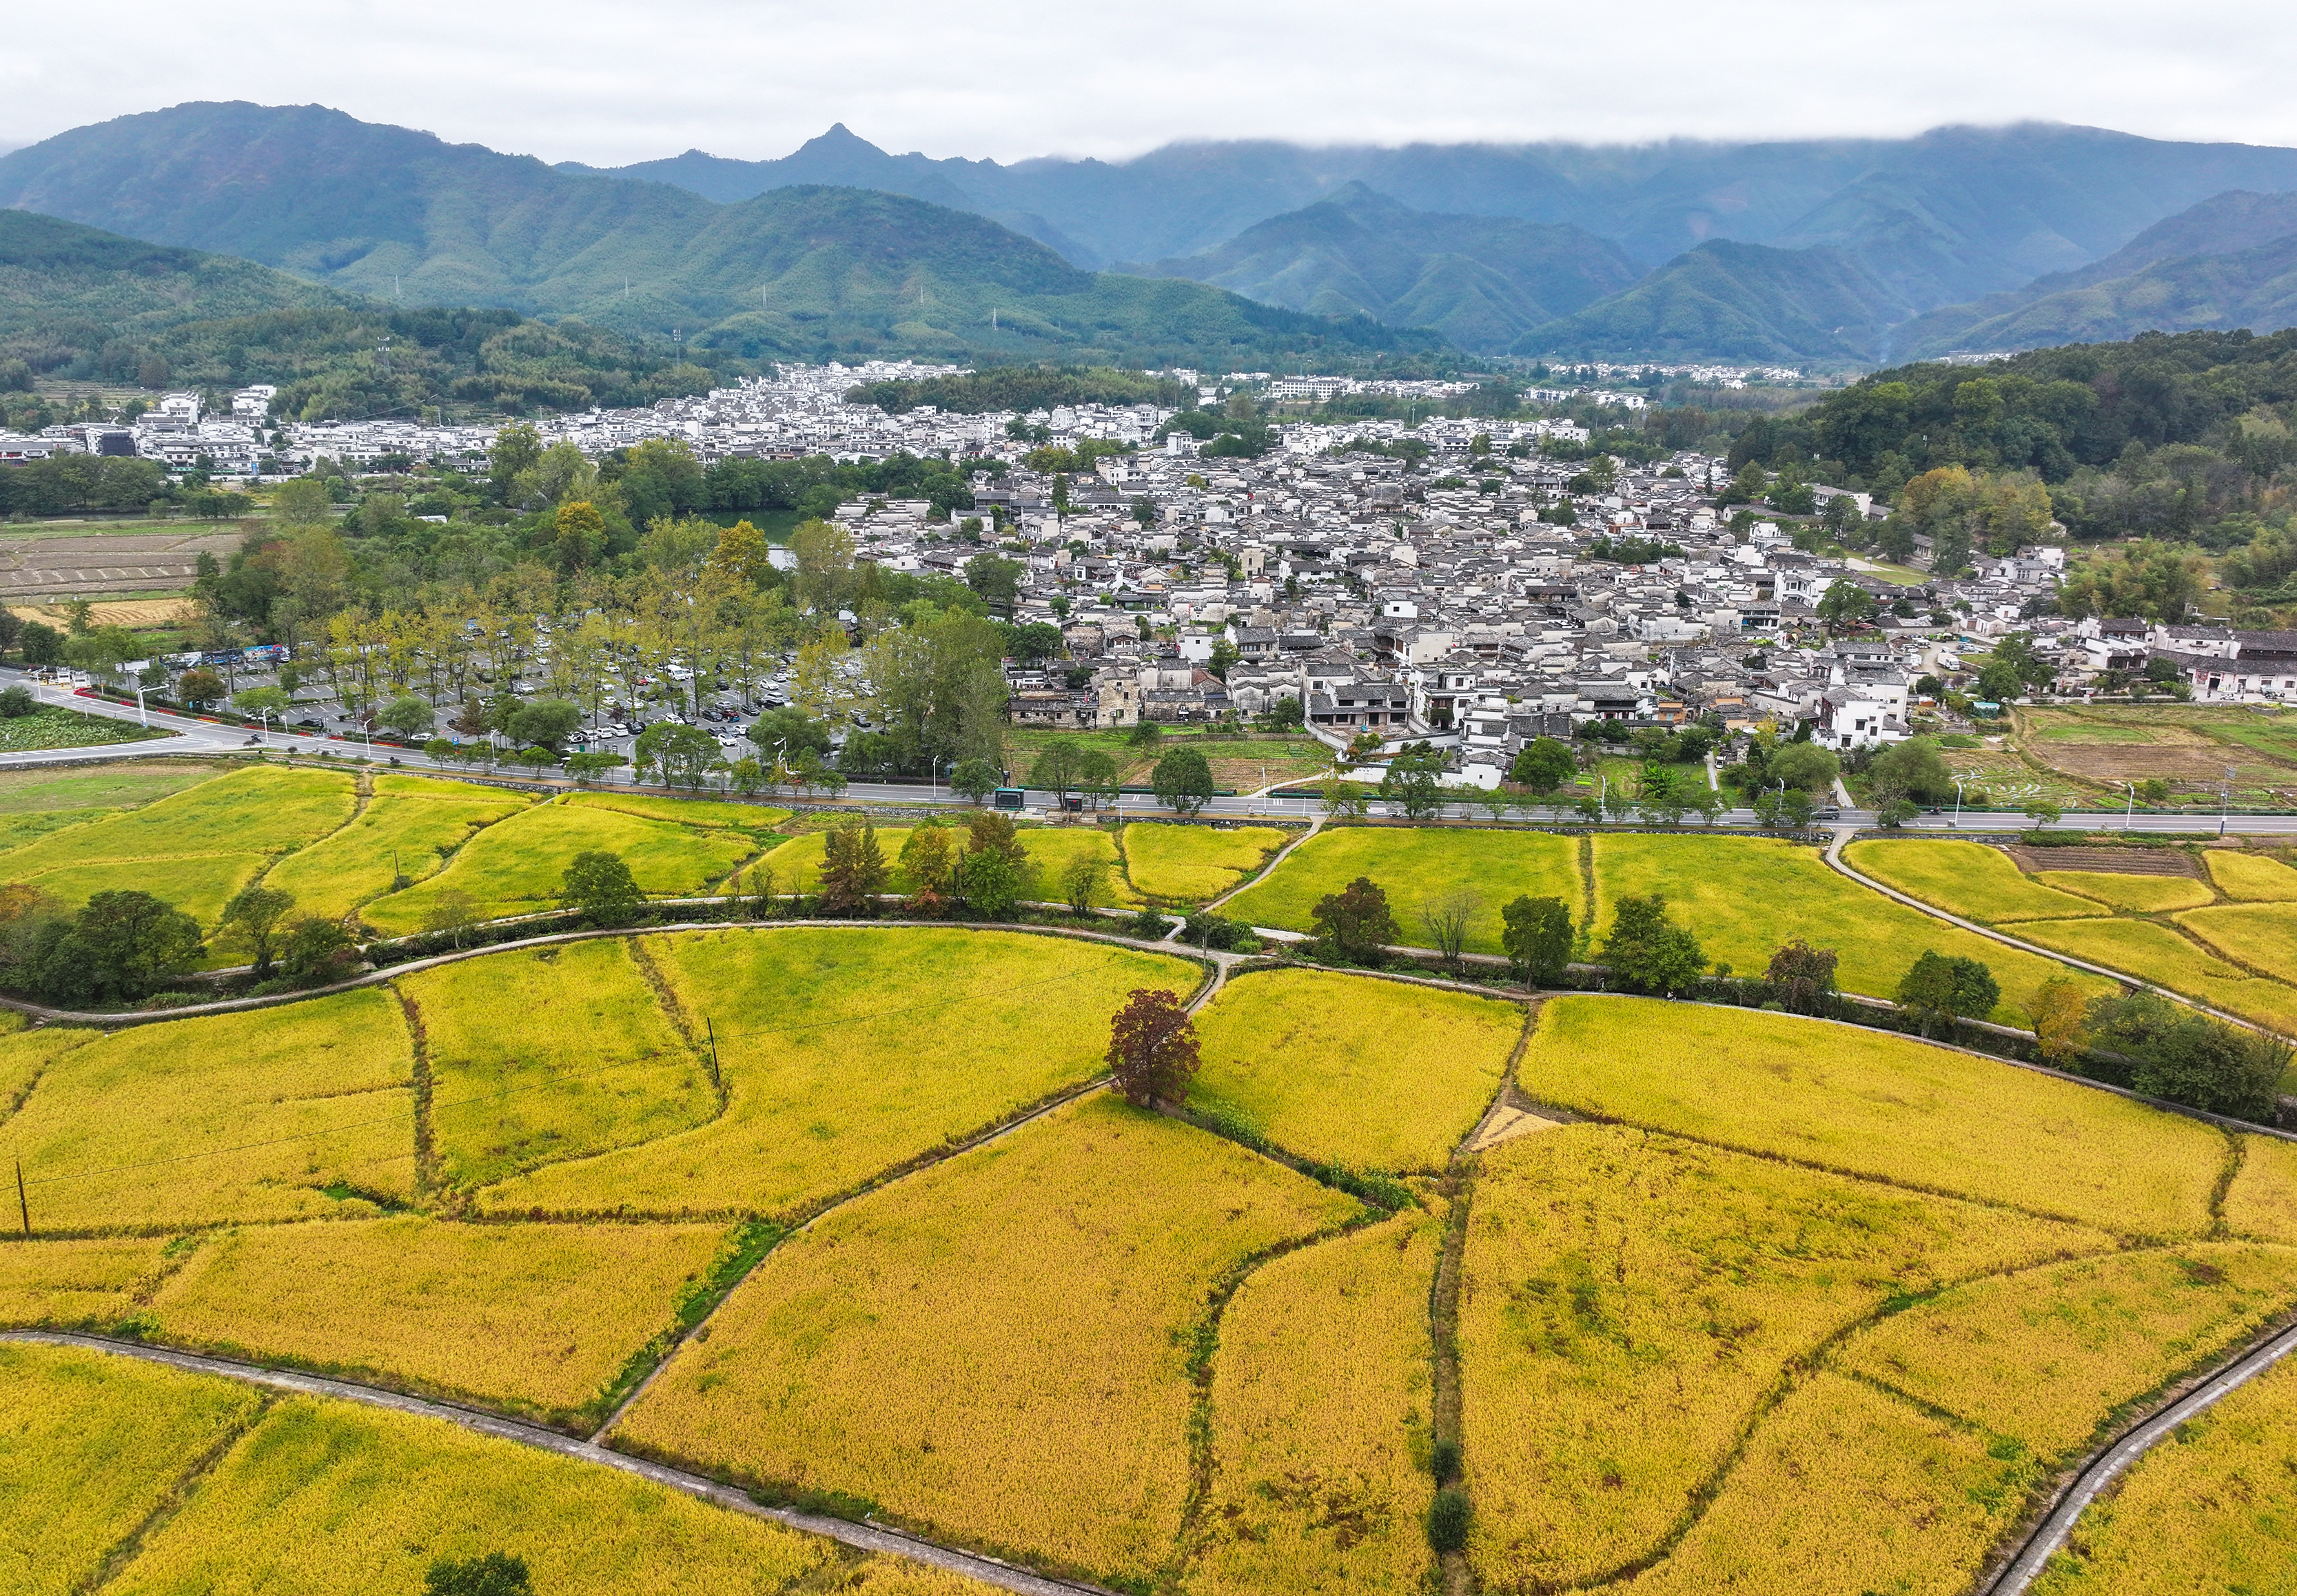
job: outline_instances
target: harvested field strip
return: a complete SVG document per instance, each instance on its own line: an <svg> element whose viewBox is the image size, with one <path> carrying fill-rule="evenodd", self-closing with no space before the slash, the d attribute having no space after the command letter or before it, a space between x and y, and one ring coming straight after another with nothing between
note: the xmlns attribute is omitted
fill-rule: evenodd
<svg viewBox="0 0 2297 1596"><path fill-rule="evenodd" d="M2211 1199L2227 1154L2223 1134L2202 1123L2085 1087L1904 1037L1757 1011L1669 1005L1653 1000L1577 996L1547 1000L1517 1074L1529 1097L1587 1114L1837 1170L2149 1238L2199 1237L2211 1228Z"/></svg>
<svg viewBox="0 0 2297 1596"><path fill-rule="evenodd" d="M717 1101L705 1068L668 1019L622 938L515 951L455 963L403 978L399 984L424 1016L432 1085L432 1132L445 1183L465 1192L536 1166L647 1141L709 1121Z"/></svg>
<svg viewBox="0 0 2297 1596"><path fill-rule="evenodd" d="M1058 1111L1007 1136L841 1207L772 1253L714 1315L708 1341L687 1341L616 1430L623 1443L780 1489L837 1493L937 1533L1107 1577L1150 1581L1173 1563L1190 1488L1190 1352L1214 1288L1255 1255L1346 1222L1363 1212L1355 1203L1217 1138L1099 1095Z"/></svg>
<svg viewBox="0 0 2297 1596"><path fill-rule="evenodd" d="M2077 870L2046 870L2038 873L2035 879L2067 892L2092 898L2119 909L2138 913L2159 913L2194 908L2214 902L2215 893L2202 882L2183 876L2161 876Z"/></svg>
<svg viewBox="0 0 2297 1596"><path fill-rule="evenodd" d="M409 1216L376 1221L259 1227L231 1231L202 1244L188 1263L153 1296L149 1311L160 1339L268 1363L281 1362L482 1403L560 1423L585 1411L630 1357L671 1321L680 1293L699 1282L724 1234L722 1226L457 1224Z"/></svg>
<svg viewBox="0 0 2297 1596"><path fill-rule="evenodd" d="M2035 883L2001 850L1976 843L1886 839L1857 841L1843 851L1843 859L1853 868L1915 898L1964 917L1988 921L2102 915L2104 911L2095 901Z"/></svg>
<svg viewBox="0 0 2297 1596"><path fill-rule="evenodd" d="M1204 1595L1335 1589L1404 1593L1418 1590L1432 1561L1420 1526L1434 1487L1426 1464L1432 1413L1428 1297L1443 1222L1418 1211L1272 1261L1247 1276L1223 1312L1212 1388L1214 1484L1186 1586Z"/></svg>
<svg viewBox="0 0 2297 1596"><path fill-rule="evenodd" d="M1570 908L1575 922L1582 917L1577 839L1533 831L1343 827L1326 828L1291 851L1280 867L1246 888L1223 908L1228 917L1280 929L1310 931L1316 902L1340 891L1359 876L1370 876L1387 893L1404 942L1424 947L1431 942L1422 909L1452 893L1470 893L1478 901L1468 921L1467 949L1496 953L1502 927L1501 909L1519 895L1556 897Z"/></svg>
<svg viewBox="0 0 2297 1596"><path fill-rule="evenodd" d="M1439 1171L1491 1100L1525 1021L1516 1004L1324 972L1284 970L1256 973L1229 982L1196 1016L1204 1065L1190 1091L1190 1106L1220 1120L1233 1118L1287 1152L1330 1164L1386 1171Z"/></svg>
<svg viewBox="0 0 2297 1596"><path fill-rule="evenodd" d="M1845 991L1891 998L1906 971L1925 950L1972 958L1988 966L2003 991L1994 1019L2022 1026L2027 1005L2046 980L2071 975L2096 994L2109 990L2103 979L2076 975L2051 959L2019 951L1881 896L1827 868L1818 850L1767 839L1680 835L1599 835L1593 838L1598 891L1598 950L1621 897L1659 893L1674 916L1698 935L1707 956L1748 973L1764 969L1776 949L1796 935L1839 952L1838 980Z"/></svg>
<svg viewBox="0 0 2297 1596"><path fill-rule="evenodd" d="M685 934L660 939L651 950L690 1018L714 1024L729 1106L718 1119L630 1148L536 1170L485 1189L477 1200L489 1212L641 1213L682 1215L800 1213L1097 1074L1103 1069L1110 1018L1135 987L1159 987L1186 995L1200 982L1198 967L1177 958L1067 939L919 926L896 929L786 929ZM888 993L923 995L889 1003Z"/></svg>
<svg viewBox="0 0 2297 1596"><path fill-rule="evenodd" d="M2285 1033L2297 1033L2297 987L2264 978L2215 957L2170 927L2142 920L2117 918L2095 921L2043 921L2021 923L2014 929L2017 936L2120 971Z"/></svg>
<svg viewBox="0 0 2297 1596"><path fill-rule="evenodd" d="M136 808L183 789L218 778L217 762L204 759L109 761L99 769L30 766L0 771L0 813L58 810L100 815L113 810Z"/></svg>
<svg viewBox="0 0 2297 1596"><path fill-rule="evenodd" d="M399 1009L387 993L368 989L271 1009L180 1020L125 1030L64 1054L51 1064L8 1128L22 1156L36 1232L80 1232L376 1213L373 1198L406 1202L413 1195L411 1049Z"/></svg>
<svg viewBox="0 0 2297 1596"><path fill-rule="evenodd" d="M1223 827L1135 822L1124 827L1122 844L1126 873L1134 890L1144 896L1173 901L1201 902L1221 895L1260 867L1289 839L1287 833L1273 827L1256 826Z"/></svg>
<svg viewBox="0 0 2297 1596"><path fill-rule="evenodd" d="M1460 1324L1465 1455L1478 1518L1470 1556L1487 1589L1544 1588L1609 1576L1661 1555L1705 1503L1717 1472L1783 1389L1791 1368L1885 1305L1976 1274L2112 1248L2103 1232L1815 1172L1616 1126L1578 1124L1507 1143L1486 1154L1469 1222Z"/></svg>
<svg viewBox="0 0 2297 1596"><path fill-rule="evenodd" d="M0 1419L0 1502L5 1502L8 1534L0 1536L0 1587L16 1596L70 1596L95 1586L111 1552L169 1498L186 1472L259 1412L263 1398L251 1390L143 1363L73 1349L0 1345L0 1385L9 1394Z"/></svg>

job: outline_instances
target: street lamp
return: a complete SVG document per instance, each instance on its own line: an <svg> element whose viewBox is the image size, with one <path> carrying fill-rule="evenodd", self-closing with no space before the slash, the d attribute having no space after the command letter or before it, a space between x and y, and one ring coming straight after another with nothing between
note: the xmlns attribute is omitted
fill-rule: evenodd
<svg viewBox="0 0 2297 1596"><path fill-rule="evenodd" d="M1956 795L1955 815L1950 823L1950 828L1959 828L1959 816L1962 809L1964 782L1967 778L1955 776L1949 777L1955 788Z"/></svg>
<svg viewBox="0 0 2297 1596"><path fill-rule="evenodd" d="M2220 839L2226 835L2229 815L2230 786L2236 774L2236 767L2223 767L2224 780L2221 786L2221 811L2219 834Z"/></svg>
<svg viewBox="0 0 2297 1596"><path fill-rule="evenodd" d="M2132 829L2134 819L2134 783L2126 780L2124 784L2128 795L2125 814L2125 834Z"/></svg>

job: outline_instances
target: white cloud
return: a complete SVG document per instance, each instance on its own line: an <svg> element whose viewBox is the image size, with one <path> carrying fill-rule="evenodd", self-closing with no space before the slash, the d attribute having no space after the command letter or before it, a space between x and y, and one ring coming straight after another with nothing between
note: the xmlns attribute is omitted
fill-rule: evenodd
<svg viewBox="0 0 2297 1596"><path fill-rule="evenodd" d="M1462 0L1439 7L1279 0L1252 7L1200 0L1053 8L996 0L964 6L893 0L866 6L668 0L646 7L566 0L550 6L320 0L287 11L240 0L215 0L182 14L125 13L119 27L16 29L0 62L0 148L109 117L197 98L327 103L358 116L547 158L618 164L697 148L749 159L782 154L837 119L885 149L1013 159L1046 152L1122 157L1173 139L1264 137L1310 143L1889 135L1952 121L2066 120L2167 137L2297 144L2297 109L2284 90L2297 65L2297 14L2285 4L2232 0L2206 15L2131 0L1892 0L1850 5L1801 0L1651 0L1635 6Z"/></svg>

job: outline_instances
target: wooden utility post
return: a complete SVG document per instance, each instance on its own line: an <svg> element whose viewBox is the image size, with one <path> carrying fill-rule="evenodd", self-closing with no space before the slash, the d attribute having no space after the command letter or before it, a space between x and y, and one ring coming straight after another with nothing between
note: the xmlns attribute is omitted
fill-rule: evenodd
<svg viewBox="0 0 2297 1596"><path fill-rule="evenodd" d="M20 1157L14 1160L14 1170L20 1201L20 1214L23 1238L29 1240L31 1235L26 1191Z"/></svg>

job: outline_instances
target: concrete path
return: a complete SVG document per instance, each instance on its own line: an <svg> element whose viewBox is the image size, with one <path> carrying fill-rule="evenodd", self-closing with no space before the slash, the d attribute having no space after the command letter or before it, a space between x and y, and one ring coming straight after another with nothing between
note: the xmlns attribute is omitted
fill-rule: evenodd
<svg viewBox="0 0 2297 1596"><path fill-rule="evenodd" d="M31 1330L0 1331L0 1341L75 1347L128 1357L292 1394L350 1402L398 1412L440 1419L482 1435L630 1474L753 1518L766 1518L864 1551L902 1557L1026 1596L1060 1596L1075 1592L1112 1596L1100 1586L1039 1575L992 1558L951 1549L884 1526L760 1505L742 1492L696 1474L629 1456L541 1427L470 1409L356 1383L84 1334Z"/></svg>

